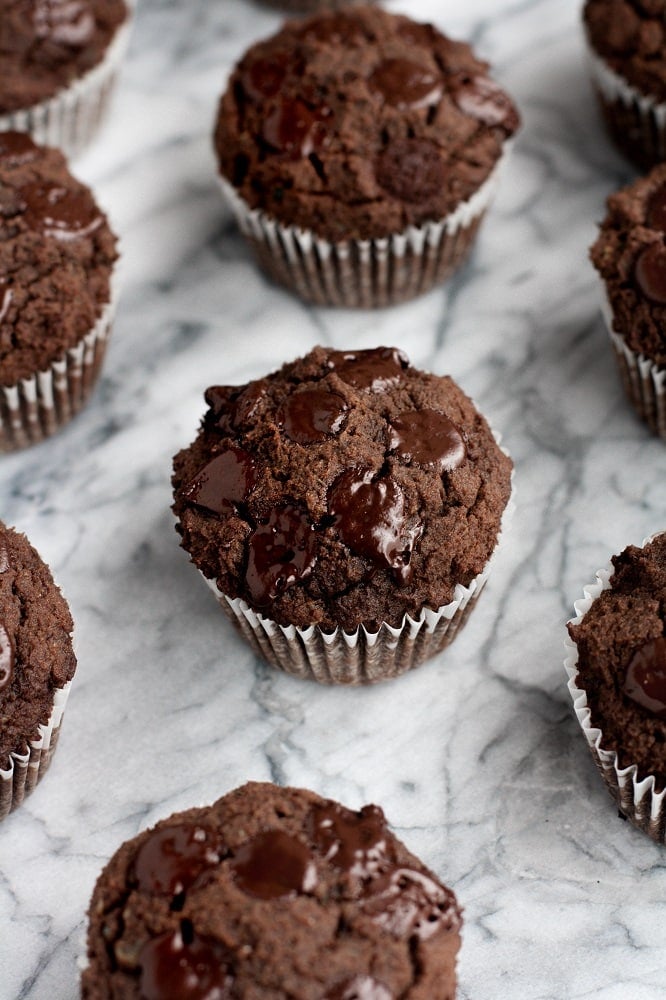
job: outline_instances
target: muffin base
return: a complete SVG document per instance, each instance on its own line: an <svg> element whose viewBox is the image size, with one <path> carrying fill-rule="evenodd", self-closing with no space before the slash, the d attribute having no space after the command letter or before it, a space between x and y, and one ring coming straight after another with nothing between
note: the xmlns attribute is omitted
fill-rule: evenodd
<svg viewBox="0 0 666 1000"><path fill-rule="evenodd" d="M567 654L564 664L568 677L568 689L572 699L574 711L596 765L609 792L623 816L657 842L662 844L666 843L666 789L655 791L655 776L651 774L639 781L637 765L620 768L616 751L603 748L603 731L592 724L586 691L578 686L578 651L574 642L567 636L565 643ZM595 582L583 588L584 597L573 604L576 615L571 624L579 624L593 603L602 591L610 588L610 579L615 571L610 564L597 572ZM647 544L648 538L642 544Z"/></svg>
<svg viewBox="0 0 666 1000"><path fill-rule="evenodd" d="M613 70L590 49L588 53L591 77L609 135L619 150L631 161L646 170L666 158L666 104L643 94Z"/></svg>
<svg viewBox="0 0 666 1000"><path fill-rule="evenodd" d="M0 115L0 131L14 130L29 133L37 144L58 147L68 157L74 157L82 152L90 143L106 116L119 67L125 53L129 40L134 3L128 3L128 17L116 32L102 61L68 87L46 100L27 108Z"/></svg>
<svg viewBox="0 0 666 1000"><path fill-rule="evenodd" d="M35 787L47 771L56 748L63 716L71 684L70 682L55 691L52 711L48 722L39 726L39 735L36 740L29 742L26 750L11 752L8 769L0 769L0 820L4 819L9 813L20 805L24 799Z"/></svg>
<svg viewBox="0 0 666 1000"><path fill-rule="evenodd" d="M332 243L296 227L283 225L259 209L251 209L225 177L220 179L223 192L236 218L239 228L252 248L260 266L274 280L297 294L304 300L319 305L358 308L380 308L415 298L448 278L464 261L470 250L483 217L494 196L507 155L508 142L503 153L488 177L476 192L443 220L428 222L420 227L410 226L402 233L388 237Z"/></svg>
<svg viewBox="0 0 666 1000"><path fill-rule="evenodd" d="M112 326L116 303L116 294L112 288L111 297L94 327L73 347L46 369L11 386L0 386L0 452L12 452L39 442L53 434L70 421L84 405L92 392L101 368Z"/></svg>

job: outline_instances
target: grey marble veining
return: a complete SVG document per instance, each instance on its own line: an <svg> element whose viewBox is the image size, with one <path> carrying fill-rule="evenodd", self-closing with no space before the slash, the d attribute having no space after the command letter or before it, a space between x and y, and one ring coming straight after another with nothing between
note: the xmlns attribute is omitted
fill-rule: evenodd
<svg viewBox="0 0 666 1000"><path fill-rule="evenodd" d="M666 525L666 451L636 420L624 400L597 308L597 286L586 256L607 193L631 175L603 135L586 77L577 1L391 0L389 5L473 41L517 99L525 119L501 188L469 265L449 285L405 306L373 314L311 309L270 284L256 271L219 198L209 137L216 101L232 63L249 43L278 26L278 14L244 0L140 0L133 39L109 122L76 169L96 190L123 238L123 296L102 380L88 408L57 438L1 461L3 519L25 531L50 564L74 612L79 666L54 767L37 792L0 827L0 1000L73 1000L78 994L77 962L83 950L87 901L100 868L121 841L174 810L210 801L250 777L303 785L353 806L378 801L403 839L456 891L466 911L459 994L466 1000L646 1000L666 996L666 873L663 850L617 818L570 711L562 665L564 625L575 600L610 554ZM319 343L343 347L397 344L420 366L453 375L498 428L516 463L516 512L484 595L467 628L443 656L398 681L368 690L331 690L285 678L256 661L230 628L179 547L170 510L170 457L196 433L205 385L254 378Z"/></svg>

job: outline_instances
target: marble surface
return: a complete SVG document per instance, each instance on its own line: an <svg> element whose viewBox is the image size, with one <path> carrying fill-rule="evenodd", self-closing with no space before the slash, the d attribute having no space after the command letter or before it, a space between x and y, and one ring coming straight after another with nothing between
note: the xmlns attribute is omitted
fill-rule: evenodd
<svg viewBox="0 0 666 1000"><path fill-rule="evenodd" d="M500 191L468 267L447 286L403 307L373 314L311 309L265 281L256 271L217 193L210 137L215 102L230 66L251 41L276 29L279 14L243 0L142 0L110 121L75 169L97 190L123 240L123 296L101 384L87 409L57 439L0 461L2 518L26 532L52 568L74 612L79 665L53 770L31 798L0 829L0 1000L71 1000L78 995L78 961L84 949L85 910L98 871L120 842L177 808L208 802L250 777L306 786L356 807L370 800L382 805L399 835L456 891L466 913L458 995L462 998L646 1000L666 995L666 868L662 849L621 821L598 778L570 707L562 664L564 625L575 599L610 554L666 525L666 450L637 421L624 401L597 308L597 287L586 255L607 193L631 174L603 136L585 73L577 0L389 0L389 5L472 41L521 106L525 121ZM254 659L223 617L179 546L170 509L170 456L194 437L206 384L255 378L318 343L343 348L395 344L407 350L416 365L453 375L494 423L516 462L516 514L482 600L467 628L444 655L396 682L364 690L327 689L283 677Z"/></svg>

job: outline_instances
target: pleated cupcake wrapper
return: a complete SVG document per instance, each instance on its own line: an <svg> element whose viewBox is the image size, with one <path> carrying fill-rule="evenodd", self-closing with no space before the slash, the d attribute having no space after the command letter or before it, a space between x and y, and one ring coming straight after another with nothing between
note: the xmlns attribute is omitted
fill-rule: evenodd
<svg viewBox="0 0 666 1000"><path fill-rule="evenodd" d="M503 514L496 544L483 570L466 586L456 585L452 602L435 610L424 607L416 618L406 615L398 628L383 622L377 631L362 625L350 633L339 627L332 631L325 631L315 624L304 629L293 625L283 626L255 611L242 598L231 598L218 588L215 581L200 574L217 599L221 608L258 655L279 670L296 677L333 685L365 685L400 676L440 652L450 644L467 620L486 582L503 534L516 506L511 495Z"/></svg>
<svg viewBox="0 0 666 1000"><path fill-rule="evenodd" d="M611 306L605 294L600 305L611 341L615 358L625 392L638 415L648 426L653 433L666 441L666 369L643 355L635 352L628 346L624 338L613 329L613 318Z"/></svg>
<svg viewBox="0 0 666 1000"><path fill-rule="evenodd" d="M102 60L88 72L52 97L30 107L0 115L0 131L14 130L29 133L38 144L57 147L69 157L77 156L90 143L107 112L118 69L127 48L131 27L133 4L129 3L128 17L116 32Z"/></svg>
<svg viewBox="0 0 666 1000"><path fill-rule="evenodd" d="M368 308L382 307L414 298L449 277L462 262L470 249L481 221L495 193L510 145L506 142L504 151L488 178L472 196L442 221L429 222L421 227L409 227L401 234L377 239L349 240L335 243L319 238L309 231L281 224L260 210L250 208L226 179L220 178L223 192L233 211L240 229L252 247L262 268L278 283L294 291L303 299L319 305Z"/></svg>
<svg viewBox="0 0 666 1000"><path fill-rule="evenodd" d="M579 686L577 645L567 636L565 643L567 653L564 664L568 677L568 687L573 703L574 711L586 739L594 760L607 788L623 815L635 825L659 843L666 843L666 789L656 792L654 774L639 780L637 765L620 767L617 752L603 747L603 731L592 724L590 711L585 690ZM579 624L594 602L604 590L609 589L615 567L611 563L597 571L595 582L583 588L584 597L573 604L577 616L571 620L571 624ZM643 547L650 542L650 537L642 542Z"/></svg>
<svg viewBox="0 0 666 1000"><path fill-rule="evenodd" d="M11 452L41 441L56 432L76 415L90 396L100 371L112 325L116 305L117 293L112 279L111 296L95 326L73 347L46 369L9 387L0 386L0 452Z"/></svg>
<svg viewBox="0 0 666 1000"><path fill-rule="evenodd" d="M614 71L588 47L588 57L591 76L609 128L618 146L627 154L648 166L666 159L666 104L643 94L620 75Z"/></svg>
<svg viewBox="0 0 666 1000"><path fill-rule="evenodd" d="M33 789L47 771L56 748L63 716L71 684L69 681L64 687L55 690L52 710L48 722L39 726L39 734L37 739L28 743L26 748L10 753L10 762L8 768L0 770L0 820L4 819L11 811L19 806L23 800Z"/></svg>

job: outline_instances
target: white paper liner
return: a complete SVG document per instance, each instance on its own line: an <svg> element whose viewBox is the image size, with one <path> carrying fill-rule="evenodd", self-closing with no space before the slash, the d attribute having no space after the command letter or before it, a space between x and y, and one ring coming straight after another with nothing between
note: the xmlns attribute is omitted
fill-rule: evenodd
<svg viewBox="0 0 666 1000"><path fill-rule="evenodd" d="M376 632L362 624L351 633L338 628L328 633L315 624L304 629L293 625L283 626L255 611L242 598L231 598L220 591L215 581L200 575L216 597L223 611L249 643L257 655L287 674L325 684L350 685L367 685L399 676L439 653L449 645L467 620L487 580L503 534L513 513L515 505L512 493L503 513L495 547L482 571L466 586L456 585L452 602L435 610L424 607L416 618L406 615L398 628L384 622Z"/></svg>
<svg viewBox="0 0 666 1000"><path fill-rule="evenodd" d="M112 326L117 300L116 276L112 274L109 300L93 328L73 347L69 349L47 369L22 380L10 387L0 386L0 452L11 452L38 442L50 436L71 420L83 406L92 392L101 368Z"/></svg>
<svg viewBox="0 0 666 1000"><path fill-rule="evenodd" d="M613 314L607 295L603 295L601 302L601 309L610 338L621 379L627 396L639 416L648 426L653 433L666 441L666 369L639 353L634 352L627 344L624 338L613 329Z"/></svg>
<svg viewBox="0 0 666 1000"><path fill-rule="evenodd" d="M478 190L443 220L427 223L420 227L410 226L403 233L383 238L332 243L300 228L283 225L258 209L251 209L228 180L220 177L223 194L229 203L241 231L252 247L261 265L273 279L297 293L302 299L321 305L368 308L382 307L414 298L449 277L467 255L482 219L495 194L511 143L506 142L501 156L488 177Z"/></svg>
<svg viewBox="0 0 666 1000"><path fill-rule="evenodd" d="M77 156L90 143L107 112L118 69L126 51L131 29L133 4L128 3L128 15L125 21L117 30L102 60L88 72L52 97L29 108L17 110L0 116L0 131L14 130L29 133L38 144L57 147L69 157Z"/></svg>
<svg viewBox="0 0 666 1000"><path fill-rule="evenodd" d="M28 743L25 750L10 753L9 767L0 770L0 820L4 819L11 811L19 806L23 800L33 789L47 771L56 748L64 711L72 682L68 682L64 687L55 690L51 714L46 724L40 724L38 738Z"/></svg>
<svg viewBox="0 0 666 1000"><path fill-rule="evenodd" d="M585 690L578 686L578 649L568 634L564 642L567 653L564 664L568 679L568 689L572 698L574 711L598 769L611 795L624 816L659 843L666 843L666 789L655 792L655 778L652 774L639 781L637 765L620 768L617 752L603 748L603 733L598 727L593 727ZM601 592L610 588L610 579L615 571L611 562L597 572L595 582L583 588L584 597L574 603L575 616L569 623L578 625ZM653 536L642 541L642 548L652 540Z"/></svg>
<svg viewBox="0 0 666 1000"><path fill-rule="evenodd" d="M660 102L653 97L643 94L625 79L614 71L590 48L588 43L588 57L591 76L611 134L621 150L646 165L666 160L666 103Z"/></svg>

